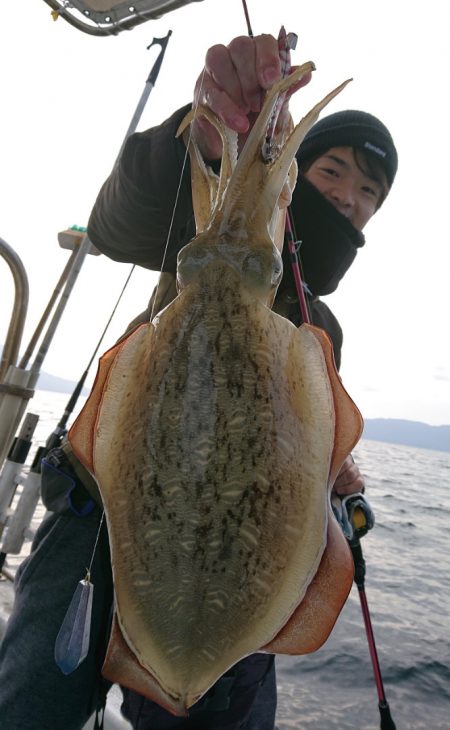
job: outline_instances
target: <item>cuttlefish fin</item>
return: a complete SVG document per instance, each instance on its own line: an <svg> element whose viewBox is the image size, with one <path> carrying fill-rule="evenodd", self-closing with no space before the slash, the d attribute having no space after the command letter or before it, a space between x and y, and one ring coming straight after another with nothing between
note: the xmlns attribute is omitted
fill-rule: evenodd
<svg viewBox="0 0 450 730"><path fill-rule="evenodd" d="M263 651L279 654L299 655L313 652L320 648L329 636L344 605L352 586L354 571L353 560L345 538L330 509L327 533L327 545L316 574L311 582L301 603L274 639L262 648Z"/></svg>
<svg viewBox="0 0 450 730"><path fill-rule="evenodd" d="M182 701L174 697L172 702L167 693L163 691L156 678L139 663L135 655L130 649L123 636L116 613L114 613L111 633L106 655L102 669L102 675L110 681L131 689L158 704L172 714L179 716L184 716L188 714Z"/></svg>
<svg viewBox="0 0 450 730"><path fill-rule="evenodd" d="M301 654L315 651L326 641L346 600L352 586L354 571L353 560L346 540L329 506L327 534L327 544L316 574L308 587L304 598L291 617L274 639L263 647L264 651L288 654ZM331 488L343 463L360 438L363 426L361 414L343 386L335 365L331 340L324 331L310 325L302 325L310 330L321 345L325 360L333 396L335 419L334 445L331 460L329 476L329 488Z"/></svg>
<svg viewBox="0 0 450 730"><path fill-rule="evenodd" d="M312 331L316 339L320 342L325 359L333 393L335 416L335 437L329 476L329 484L331 488L345 460L361 437L363 429L363 420L359 410L344 387L336 367L331 340L326 331L311 325L302 325Z"/></svg>
<svg viewBox="0 0 450 730"><path fill-rule="evenodd" d="M105 389L112 369L123 348L131 338L140 338L143 330L148 325L142 324L130 334L123 338L111 348L100 358L96 377L90 394L86 403L68 433L68 440L75 455L86 469L94 475L94 448L96 425Z"/></svg>

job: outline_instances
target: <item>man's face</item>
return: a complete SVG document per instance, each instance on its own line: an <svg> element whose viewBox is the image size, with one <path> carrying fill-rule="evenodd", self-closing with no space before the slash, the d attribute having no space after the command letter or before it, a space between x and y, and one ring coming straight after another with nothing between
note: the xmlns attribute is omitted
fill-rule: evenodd
<svg viewBox="0 0 450 730"><path fill-rule="evenodd" d="M367 175L358 167L351 147L333 147L315 160L304 175L341 214L349 218L354 227L361 231L375 212L382 195L382 186L380 182Z"/></svg>

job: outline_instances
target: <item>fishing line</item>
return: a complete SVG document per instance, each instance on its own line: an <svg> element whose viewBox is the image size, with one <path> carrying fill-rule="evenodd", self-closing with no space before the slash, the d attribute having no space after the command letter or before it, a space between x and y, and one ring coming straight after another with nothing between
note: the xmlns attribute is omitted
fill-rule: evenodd
<svg viewBox="0 0 450 730"><path fill-rule="evenodd" d="M94 351L91 357L87 366L86 370L89 370L96 356L102 342L105 336L118 307L136 267L136 265L132 265L121 291L118 297L109 317L102 333Z"/></svg>
<svg viewBox="0 0 450 730"><path fill-rule="evenodd" d="M68 421L76 405L85 383L91 367L109 327L127 287L136 265L133 265L127 276L125 282L113 308L88 364L73 391L58 423L50 435L41 453L43 459L50 450L60 445L62 438L66 435Z"/></svg>
<svg viewBox="0 0 450 730"><path fill-rule="evenodd" d="M90 577L92 569L93 562L99 539L104 520L105 515L105 511L103 509L97 533L97 534L92 553L91 559L89 565L87 569L87 574L86 579L90 581Z"/></svg>

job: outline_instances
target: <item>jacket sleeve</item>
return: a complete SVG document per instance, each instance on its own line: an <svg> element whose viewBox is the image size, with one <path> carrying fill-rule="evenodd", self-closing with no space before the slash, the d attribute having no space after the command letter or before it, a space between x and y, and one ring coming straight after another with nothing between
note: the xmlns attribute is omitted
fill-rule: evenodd
<svg viewBox="0 0 450 730"><path fill-rule="evenodd" d="M189 109L190 104L174 113L165 123L144 132L132 135L127 141L122 154L113 171L102 187L92 210L88 224L88 235L94 245L103 253L116 261L134 263L151 269L175 272L177 251L194 235L195 231L191 195L189 160L182 140L174 138L179 124Z"/></svg>

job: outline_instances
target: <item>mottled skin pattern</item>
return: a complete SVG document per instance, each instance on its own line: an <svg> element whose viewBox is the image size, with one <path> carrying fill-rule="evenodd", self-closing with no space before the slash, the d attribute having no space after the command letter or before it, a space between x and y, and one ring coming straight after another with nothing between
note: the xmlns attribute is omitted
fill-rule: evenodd
<svg viewBox="0 0 450 730"><path fill-rule="evenodd" d="M199 694L238 659L265 644L279 631L300 601L319 564L324 549L327 518L327 480L333 443L332 396L320 346L307 330L302 343L294 326L238 290L234 274L225 287L225 271L218 268L210 280L220 274L222 297L216 298L217 286L203 287L201 298L193 287L161 314L148 346L148 332L143 335L142 351L115 376L121 392L109 391L99 421L94 465L106 504L111 536L118 612L122 627L137 656L171 693Z"/></svg>
<svg viewBox="0 0 450 730"><path fill-rule="evenodd" d="M204 170L198 152L192 156L194 191L201 189L201 204L195 206L199 234L179 254L177 273L179 296L155 318L103 357L93 392L69 436L75 453L97 479L105 507L112 553L116 608L113 636L104 670L107 677L142 692L176 714L183 714L237 660L257 650L304 652L314 650L326 639L352 583L352 567L345 541L330 517L329 493L332 478L360 435L360 420L335 371L330 344L309 326L296 327L269 309L281 276L281 256L274 243L280 193L287 179L293 180L291 163L302 137L333 93L313 109L295 129L277 158L269 164L261 160L261 143L275 98L301 77L302 69L273 89L239 159L224 154L221 179L213 188L217 195L208 220L210 173Z"/></svg>

